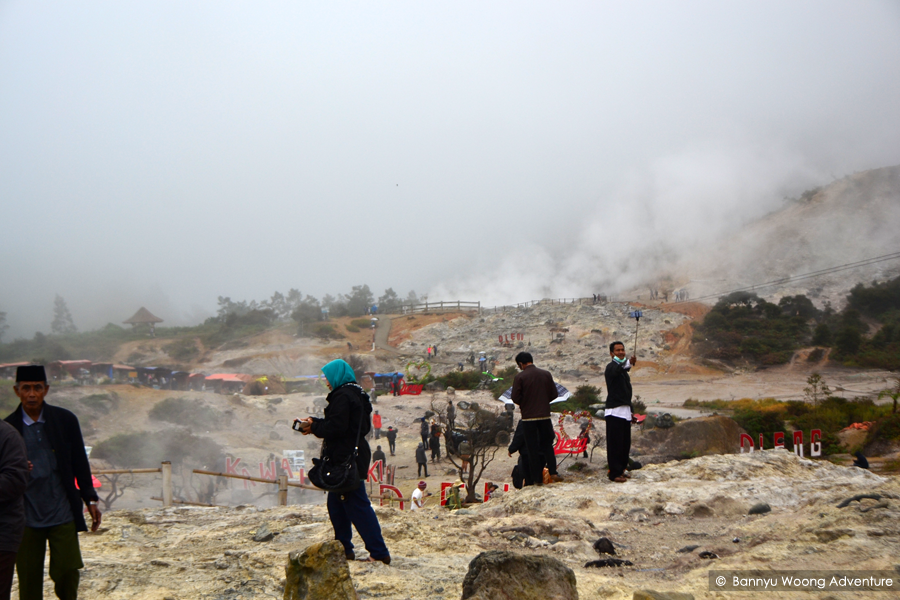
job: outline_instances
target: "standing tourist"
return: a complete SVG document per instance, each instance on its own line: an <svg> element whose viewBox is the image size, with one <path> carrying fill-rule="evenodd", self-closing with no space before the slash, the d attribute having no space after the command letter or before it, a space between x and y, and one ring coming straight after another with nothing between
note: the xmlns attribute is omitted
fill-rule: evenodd
<svg viewBox="0 0 900 600"><path fill-rule="evenodd" d="M397 434L397 430L394 430L392 426L389 426L387 431L385 435L388 441L390 454L391 456L395 456L395 446Z"/></svg>
<svg viewBox="0 0 900 600"><path fill-rule="evenodd" d="M343 544L348 561L355 559L351 525L355 527L370 555L367 561L390 564L391 558L383 538L379 522L367 495L364 483L371 456L370 448L364 437L369 427L372 409L368 394L356 383L354 373L349 364L342 360L333 360L322 368L330 392L326 398L328 404L324 412L324 418L309 417L301 422L300 431L305 435L312 434L323 440L323 453L334 464L341 464L350 458L356 449L357 472L360 476L359 485L355 491L342 493L327 492L327 508L335 534L335 539Z"/></svg>
<svg viewBox="0 0 900 600"><path fill-rule="evenodd" d="M605 380L608 393L605 412L607 443L607 457L609 468L608 478L615 482L622 483L626 481L628 476L625 472L628 465L631 441L632 403L632 386L630 380L629 371L636 362L636 357L632 356L630 360L626 358L625 348L623 342L617 341L610 344L610 354L612 359L605 369Z"/></svg>
<svg viewBox="0 0 900 600"><path fill-rule="evenodd" d="M96 531L102 521L78 419L70 411L44 403L44 398L50 390L43 365L18 366L14 390L22 403L6 420L23 436L30 465L30 476L25 497L25 530L16 558L20 600L42 599L43 595L44 561L48 542L50 550L49 576L54 581L56 596L62 600L76 600L81 570L83 566L77 532L88 530L82 511L85 503L92 518L92 531Z"/></svg>
<svg viewBox="0 0 900 600"><path fill-rule="evenodd" d="M430 428L428 418L423 416L421 421L420 430L420 435L422 442L425 447L429 447L429 440Z"/></svg>
<svg viewBox="0 0 900 600"><path fill-rule="evenodd" d="M416 450L416 460L418 468L417 473L417 477L423 477L422 473L424 469L424 477L428 477L427 464L427 458L424 444L420 443Z"/></svg>
<svg viewBox="0 0 900 600"><path fill-rule="evenodd" d="M552 481L560 481L557 471L554 449L555 437L550 414L550 402L558 397L558 391L551 375L548 371L534 367L532 354L526 352L520 352L515 359L520 371L515 377L512 388L512 401L520 407L522 430L527 451L530 478L534 485L542 485L542 473L546 463ZM538 456L542 456L542 460L536 460Z"/></svg>
<svg viewBox="0 0 900 600"><path fill-rule="evenodd" d="M449 430L452 431L455 427L456 413L456 409L453 404L452 400L448 401L447 418L449 426Z"/></svg>
<svg viewBox="0 0 900 600"><path fill-rule="evenodd" d="M380 445L376 447L376 450L372 454L372 465L379 461L382 463L382 468L387 466L385 453L382 450Z"/></svg>
<svg viewBox="0 0 900 600"><path fill-rule="evenodd" d="M372 423L374 430L374 437L376 440L380 438L382 425L382 418L377 410L375 410L372 419Z"/></svg>
<svg viewBox="0 0 900 600"><path fill-rule="evenodd" d="M27 488L29 476L26 448L22 436L8 423L0 420L0 600L9 600L16 559L16 554L23 536L25 524L25 511L23 498Z"/></svg>

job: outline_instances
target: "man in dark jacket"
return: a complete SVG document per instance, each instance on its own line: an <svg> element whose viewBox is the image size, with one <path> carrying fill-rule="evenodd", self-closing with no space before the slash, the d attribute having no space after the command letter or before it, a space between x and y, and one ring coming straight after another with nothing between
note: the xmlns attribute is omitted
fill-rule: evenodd
<svg viewBox="0 0 900 600"><path fill-rule="evenodd" d="M31 469L25 500L26 528L15 560L19 583L20 600L40 599L43 595L43 567L47 544L51 547L49 575L54 582L57 596L63 600L76 599L80 575L78 570L83 568L77 533L87 529L83 513L83 502L87 504L92 520L92 531L96 531L101 524L101 513L97 506L98 497L93 487L91 473L78 420L70 411L46 404L44 399L49 390L44 367L38 364L18 367L15 390L22 404L6 420L23 436Z"/></svg>
<svg viewBox="0 0 900 600"><path fill-rule="evenodd" d="M0 421L0 600L9 600L17 552L23 535L25 524L25 513L23 497L26 491L29 478L26 450L22 436L8 423Z"/></svg>
<svg viewBox="0 0 900 600"><path fill-rule="evenodd" d="M385 434L389 444L389 448L391 456L395 456L396 443L397 431L391 426L389 426Z"/></svg>
<svg viewBox="0 0 900 600"><path fill-rule="evenodd" d="M550 402L558 397L558 390L550 372L534 367L532 354L525 352L521 352L514 358L521 371L514 378L511 395L514 403L520 407L522 429L529 459L530 480L536 485L543 485L543 471L545 464L553 481L561 481L558 475L554 449L556 438L550 415Z"/></svg>
<svg viewBox="0 0 900 600"><path fill-rule="evenodd" d="M632 388L628 371L636 364L636 357L632 356L630 360L626 358L624 343L617 341L610 344L611 361L605 369L605 379L608 393L605 412L607 443L607 458L609 466L609 480L621 483L627 481L628 476L625 472L628 466L631 439L632 405Z"/></svg>
<svg viewBox="0 0 900 600"><path fill-rule="evenodd" d="M378 445L375 450L372 454L372 465L381 460L383 468L387 466L386 456L382 449L380 445Z"/></svg>

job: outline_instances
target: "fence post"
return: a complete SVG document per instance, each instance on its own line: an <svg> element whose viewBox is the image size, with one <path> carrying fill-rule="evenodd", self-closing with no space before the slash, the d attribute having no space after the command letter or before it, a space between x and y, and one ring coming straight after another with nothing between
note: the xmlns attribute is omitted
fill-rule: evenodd
<svg viewBox="0 0 900 600"><path fill-rule="evenodd" d="M172 466L170 461L163 461L161 464L161 468L163 488L162 496L163 498L163 506L166 507L172 506L173 502L172 471Z"/></svg>
<svg viewBox="0 0 900 600"><path fill-rule="evenodd" d="M278 496L279 506L287 506L288 482L288 475L280 475L278 478L278 488L279 486Z"/></svg>

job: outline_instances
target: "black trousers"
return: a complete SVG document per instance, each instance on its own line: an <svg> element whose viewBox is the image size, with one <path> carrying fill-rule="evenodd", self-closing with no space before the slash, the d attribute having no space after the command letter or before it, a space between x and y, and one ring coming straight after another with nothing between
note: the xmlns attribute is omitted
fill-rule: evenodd
<svg viewBox="0 0 900 600"><path fill-rule="evenodd" d="M10 600L11 588L16 559L16 552L0 552L0 600Z"/></svg>
<svg viewBox="0 0 900 600"><path fill-rule="evenodd" d="M527 462L531 481L536 483L543 482L543 467L547 467L550 475L557 475L557 468L554 450L556 438L551 418L534 421L522 421L528 458Z"/></svg>
<svg viewBox="0 0 900 600"><path fill-rule="evenodd" d="M424 469L424 476L428 478L427 463L418 463L418 477L422 477L422 472Z"/></svg>
<svg viewBox="0 0 900 600"><path fill-rule="evenodd" d="M631 440L631 421L617 417L606 416L607 456L609 468L609 479L612 480L623 475L628 465Z"/></svg>
<svg viewBox="0 0 900 600"><path fill-rule="evenodd" d="M389 449L392 456L394 455L395 451L395 440L388 439L389 445Z"/></svg>

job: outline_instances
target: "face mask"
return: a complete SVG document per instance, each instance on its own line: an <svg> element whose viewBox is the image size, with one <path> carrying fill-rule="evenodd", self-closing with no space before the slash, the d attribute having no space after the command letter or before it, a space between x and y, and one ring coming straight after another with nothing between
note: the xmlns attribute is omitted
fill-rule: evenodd
<svg viewBox="0 0 900 600"><path fill-rule="evenodd" d="M614 356L613 355L613 360L619 364L625 364L627 360L627 358L621 358Z"/></svg>

